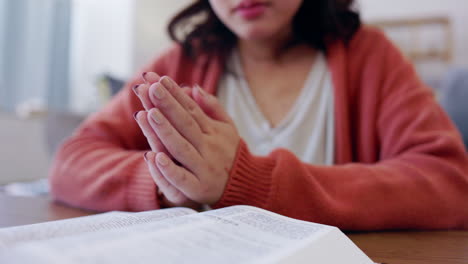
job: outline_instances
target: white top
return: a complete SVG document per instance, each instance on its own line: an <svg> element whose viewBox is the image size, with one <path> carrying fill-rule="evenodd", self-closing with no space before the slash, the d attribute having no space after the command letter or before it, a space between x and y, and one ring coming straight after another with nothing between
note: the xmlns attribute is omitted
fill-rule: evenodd
<svg viewBox="0 0 468 264"><path fill-rule="evenodd" d="M310 164L323 165L332 165L334 161L334 126L333 87L325 56L321 53L317 56L300 94L286 116L276 127L272 127L259 108L251 92L242 69L240 58L237 52L233 52L228 61L228 69L221 78L217 94L221 103L234 121L241 136L247 144L251 152L256 155L267 155L277 148L285 148L292 152L302 161Z"/></svg>

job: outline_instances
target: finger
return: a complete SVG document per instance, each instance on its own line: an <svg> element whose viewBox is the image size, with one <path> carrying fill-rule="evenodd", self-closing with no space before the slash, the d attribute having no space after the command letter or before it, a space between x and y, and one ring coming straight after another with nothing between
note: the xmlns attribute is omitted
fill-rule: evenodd
<svg viewBox="0 0 468 264"><path fill-rule="evenodd" d="M210 117L215 120L232 124L234 123L229 115L224 109L217 98L203 90L200 86L196 86L192 91L193 95L192 96L196 102L205 113Z"/></svg>
<svg viewBox="0 0 468 264"><path fill-rule="evenodd" d="M152 152L146 152L145 155L145 161L146 161L152 177L159 189L163 194L167 200L173 203L178 204L185 202L186 198L184 194L172 185L162 174L159 169L156 165L156 154Z"/></svg>
<svg viewBox="0 0 468 264"><path fill-rule="evenodd" d="M168 151L170 155L191 171L195 173L199 172L201 168L202 160L201 156L192 144L179 133L162 113L156 108L152 108L148 113L147 118L149 121L149 123L154 130L161 141Z"/></svg>
<svg viewBox="0 0 468 264"><path fill-rule="evenodd" d="M174 98L160 82L153 84L150 88L150 95L153 99L152 100L155 105L155 107L159 108L170 121L170 122L179 133L192 144L194 145L196 149L200 149L202 141L200 140L203 135L201 128L193 118ZM183 91L179 88L180 92Z"/></svg>
<svg viewBox="0 0 468 264"><path fill-rule="evenodd" d="M139 98L142 103L144 108L148 111L150 109L154 107L154 106L150 99L149 94L149 89L150 85L154 83L159 81L160 77L159 75L153 72L144 72L142 75L143 81L144 79L145 84L136 85L136 86L132 88L135 93Z"/></svg>
<svg viewBox="0 0 468 264"><path fill-rule="evenodd" d="M148 111L150 109L154 107L154 106L150 99L149 94L149 87L151 87L147 84L140 84L133 87L134 94L135 93L138 97L142 103L143 107Z"/></svg>
<svg viewBox="0 0 468 264"><path fill-rule="evenodd" d="M200 182L196 176L182 167L176 165L166 154L162 153L158 153L156 157L156 162L157 166L164 177L168 182L180 191L187 197L192 200L196 201L198 197L199 190L201 189Z"/></svg>
<svg viewBox="0 0 468 264"><path fill-rule="evenodd" d="M160 77L157 73L151 72L144 72L142 75L142 77L145 82L145 83L150 85L159 81Z"/></svg>
<svg viewBox="0 0 468 264"><path fill-rule="evenodd" d="M192 88L187 86L183 86L185 87L181 87L182 91L188 96L191 97L192 95Z"/></svg>
<svg viewBox="0 0 468 264"><path fill-rule="evenodd" d="M140 127L148 142L152 150L153 151L157 153L158 152L164 152L168 153L165 147L162 143L153 129L149 123L146 117L147 115L145 111L135 112L134 117Z"/></svg>
<svg viewBox="0 0 468 264"><path fill-rule="evenodd" d="M200 127L203 132L207 132L211 127L210 121L208 117L192 98L177 85L177 83L170 78L165 76L160 79L160 81L176 100L192 117L197 123Z"/></svg>

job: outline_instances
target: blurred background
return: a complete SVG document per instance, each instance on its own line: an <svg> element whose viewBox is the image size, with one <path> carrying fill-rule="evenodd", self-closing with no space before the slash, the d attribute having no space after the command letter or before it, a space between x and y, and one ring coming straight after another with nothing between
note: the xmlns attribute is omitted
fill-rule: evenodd
<svg viewBox="0 0 468 264"><path fill-rule="evenodd" d="M166 26L171 15L191 1L187 0L166 1L160 0L0 0L0 185L13 182L35 182L25 185L10 185L2 189L25 194L47 192L46 181L34 181L46 178L50 160L56 148L88 114L99 109L135 72L170 45L166 32ZM462 131L467 134L466 106L460 107L468 98L468 31L466 27L468 23L468 0L392 0L359 0L356 6L360 11L364 22L382 28L414 64L424 81L433 88L441 102Z"/></svg>

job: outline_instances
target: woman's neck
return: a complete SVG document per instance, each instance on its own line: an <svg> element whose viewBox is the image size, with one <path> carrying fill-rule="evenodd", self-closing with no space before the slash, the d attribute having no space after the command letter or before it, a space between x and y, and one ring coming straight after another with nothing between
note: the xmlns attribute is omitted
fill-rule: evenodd
<svg viewBox="0 0 468 264"><path fill-rule="evenodd" d="M265 61L266 62L272 62L281 58L282 54L289 43L293 38L293 33L292 26L279 31L279 33L269 38L259 39L245 39L239 38L238 44L238 48L241 55L246 58L250 58L255 60L259 62Z"/></svg>
<svg viewBox="0 0 468 264"><path fill-rule="evenodd" d="M269 40L244 40L240 39L238 43L238 48L241 58L244 63L263 64L287 64L293 60L296 60L304 57L315 56L315 50L311 47L305 44L300 44L288 47L289 40L284 39L275 41Z"/></svg>
<svg viewBox="0 0 468 264"><path fill-rule="evenodd" d="M237 45L241 58L245 63L262 64L287 64L292 60L299 59L304 56L315 56L315 51L310 45L300 44L290 46L293 39L293 33L292 28L288 28L277 34L271 38L263 39L243 39L239 38Z"/></svg>
<svg viewBox="0 0 468 264"><path fill-rule="evenodd" d="M280 53L281 55L281 48L284 48L285 45L281 45L281 44L277 42L275 43L265 40L254 41L250 40L239 40L238 44L238 48L241 55L246 58L250 58L257 61L272 61L278 59Z"/></svg>

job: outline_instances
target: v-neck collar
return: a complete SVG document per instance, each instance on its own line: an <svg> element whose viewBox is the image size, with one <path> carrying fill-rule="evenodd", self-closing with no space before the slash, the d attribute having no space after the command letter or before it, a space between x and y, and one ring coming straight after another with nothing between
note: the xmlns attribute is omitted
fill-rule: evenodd
<svg viewBox="0 0 468 264"><path fill-rule="evenodd" d="M323 72L317 72L316 69L324 68L326 67L319 67L324 60L323 53L317 53L313 63L301 90L301 91L295 100L292 107L288 111L285 117L279 122L277 126L273 127L259 107L248 84L245 73L243 69L239 54L237 50L233 50L231 58L233 63L234 72L238 75L240 84L239 88L241 93L244 93L249 108L253 110L253 114L256 120L261 120L261 122L257 124L257 128L264 133L273 134L279 133L296 119L302 117L297 114L299 107L304 104L304 100L309 100L307 95L313 87L313 82L323 74Z"/></svg>

